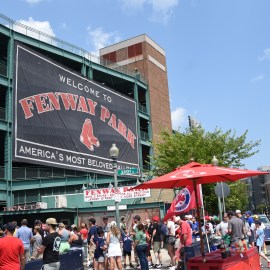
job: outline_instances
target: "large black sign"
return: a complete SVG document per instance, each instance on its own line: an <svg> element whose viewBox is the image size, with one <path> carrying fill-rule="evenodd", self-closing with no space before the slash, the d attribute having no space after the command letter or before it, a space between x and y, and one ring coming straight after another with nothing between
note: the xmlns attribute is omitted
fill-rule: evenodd
<svg viewBox="0 0 270 270"><path fill-rule="evenodd" d="M136 105L134 101L83 77L79 74L73 72L51 60L19 43L15 43L15 51L14 98L14 160L52 166L62 167L70 169L86 170L108 174L112 173L112 163L108 152L114 142L120 150L118 165L120 169L135 167L138 168L138 145L137 126Z"/></svg>

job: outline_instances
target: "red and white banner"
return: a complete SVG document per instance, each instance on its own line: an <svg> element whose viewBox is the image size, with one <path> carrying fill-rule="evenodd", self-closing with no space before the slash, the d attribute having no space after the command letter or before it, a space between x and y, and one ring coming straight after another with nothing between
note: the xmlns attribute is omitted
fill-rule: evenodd
<svg viewBox="0 0 270 270"><path fill-rule="evenodd" d="M188 185L190 186L187 186L178 193L174 199L172 203L170 208L164 218L166 220L170 217L174 215L179 215L183 213L185 213L192 209L196 208L196 202L195 193L192 185ZM200 192L200 185L197 185L198 203L200 208L201 205L202 207L202 202Z"/></svg>
<svg viewBox="0 0 270 270"><path fill-rule="evenodd" d="M85 190L84 193L84 201L87 202L99 201L112 200L119 199L125 199L144 198L149 197L151 196L150 191L150 189L146 189L130 190L135 186L129 186L125 187L118 187L116 193L114 188L105 188L97 189Z"/></svg>

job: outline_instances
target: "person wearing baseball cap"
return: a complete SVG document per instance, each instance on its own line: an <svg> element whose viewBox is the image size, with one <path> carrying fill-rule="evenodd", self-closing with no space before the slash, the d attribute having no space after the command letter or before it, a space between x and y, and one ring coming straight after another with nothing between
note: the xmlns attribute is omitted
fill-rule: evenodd
<svg viewBox="0 0 270 270"><path fill-rule="evenodd" d="M249 224L250 227L253 222L254 224L254 220L252 216L250 215L252 215L251 212L252 211L247 211L246 214L247 221Z"/></svg>
<svg viewBox="0 0 270 270"><path fill-rule="evenodd" d="M158 216L155 216L152 218L153 222L153 231L152 236L151 243L153 247L153 250L156 260L154 267L154 268L158 268L162 267L162 258L160 250L161 250L161 244L162 240L161 233L162 235L161 226L159 223L160 220Z"/></svg>
<svg viewBox="0 0 270 270"><path fill-rule="evenodd" d="M17 270L21 269L23 270L25 266L25 261L24 248L22 240L18 238L13 236L15 230L15 226L11 223L7 223L4 229L4 232L6 236L0 239L0 269L12 269Z"/></svg>
<svg viewBox="0 0 270 270"><path fill-rule="evenodd" d="M61 241L61 239L59 235L56 231L56 226L57 228L58 223L55 218L48 218L46 221L46 226L45 230L49 232L49 234L42 240L42 244L40 248L38 250L39 253L43 253L43 269L46 270L48 269L53 270L59 270L60 268L60 263L59 252Z"/></svg>
<svg viewBox="0 0 270 270"><path fill-rule="evenodd" d="M241 210L236 210L235 212L237 217L241 219L242 219L242 220L244 223L245 225L246 221L245 217L241 214Z"/></svg>
<svg viewBox="0 0 270 270"><path fill-rule="evenodd" d="M48 234L42 227L42 221L38 219L34 221L35 228L37 226L41 227L40 228L40 234L43 240L43 238Z"/></svg>

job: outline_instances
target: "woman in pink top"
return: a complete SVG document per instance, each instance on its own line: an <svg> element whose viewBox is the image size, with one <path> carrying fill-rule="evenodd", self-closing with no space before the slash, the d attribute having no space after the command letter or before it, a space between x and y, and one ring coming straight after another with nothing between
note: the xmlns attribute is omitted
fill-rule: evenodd
<svg viewBox="0 0 270 270"><path fill-rule="evenodd" d="M88 233L87 225L85 223L81 223L81 226L80 233L82 236L83 240L85 240L86 239L87 241Z"/></svg>
<svg viewBox="0 0 270 270"><path fill-rule="evenodd" d="M87 240L88 234L88 230L87 226L83 221L81 224L80 234L82 235L83 243L82 248L83 246L83 258L85 262L87 261L88 247Z"/></svg>

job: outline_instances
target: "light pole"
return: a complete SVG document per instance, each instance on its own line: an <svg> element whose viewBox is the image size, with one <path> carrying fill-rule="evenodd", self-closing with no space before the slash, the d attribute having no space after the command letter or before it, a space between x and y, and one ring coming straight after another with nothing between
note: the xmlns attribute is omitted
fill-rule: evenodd
<svg viewBox="0 0 270 270"><path fill-rule="evenodd" d="M218 201L219 215L221 222L222 220L222 213L221 200L219 196L216 197L218 197ZM215 155L214 157L213 155L213 157L212 161L211 161L214 166L218 166L218 160Z"/></svg>
<svg viewBox="0 0 270 270"><path fill-rule="evenodd" d="M115 210L116 222L118 227L120 226L119 209L119 199L117 195L118 184L117 175L117 161L119 154L119 150L116 146L116 144L112 144L112 146L109 151L110 156L113 162L114 176L114 180L115 198Z"/></svg>

